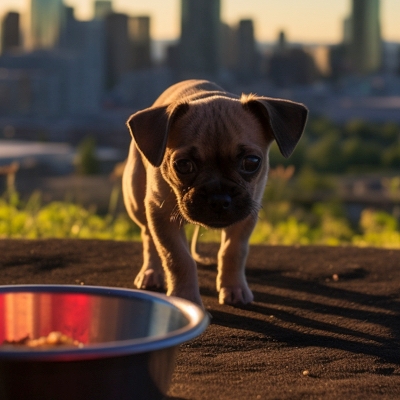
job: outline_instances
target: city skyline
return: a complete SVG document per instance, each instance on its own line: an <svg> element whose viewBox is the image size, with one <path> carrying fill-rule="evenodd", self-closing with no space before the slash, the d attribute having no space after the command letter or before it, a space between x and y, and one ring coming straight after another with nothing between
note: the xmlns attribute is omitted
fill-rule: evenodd
<svg viewBox="0 0 400 400"><path fill-rule="evenodd" d="M240 19L253 18L256 39L260 41L275 41L280 30L285 30L289 41L324 43L337 43L341 41L343 36L342 22L349 15L351 8L351 0L338 0L334 2L327 0L305 0L301 2L294 0L275 0L271 2L263 0L248 0L244 1L222 0L221 9L221 17L223 21L232 25L237 25ZM114 11L126 13L132 15L149 15L152 19L152 38L157 40L164 39L178 39L180 31L180 0L147 0L145 4L128 0L113 0ZM400 15L400 2L396 0L383 0L381 8L382 34L384 40L400 42L400 30L398 26L397 16ZM77 18L82 19L91 19L93 15L93 0L65 0L65 4L74 7ZM0 19L9 11L17 11L23 14L30 0L2 0L0 7Z"/></svg>

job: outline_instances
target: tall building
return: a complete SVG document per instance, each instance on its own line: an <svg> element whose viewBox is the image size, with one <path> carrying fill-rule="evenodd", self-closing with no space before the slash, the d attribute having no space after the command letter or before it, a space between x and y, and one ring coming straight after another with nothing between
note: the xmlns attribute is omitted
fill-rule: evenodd
<svg viewBox="0 0 400 400"><path fill-rule="evenodd" d="M96 0L94 3L94 18L97 19L104 19L108 14L112 13L112 1L110 0Z"/></svg>
<svg viewBox="0 0 400 400"><path fill-rule="evenodd" d="M59 43L60 34L64 21L65 8L63 4L63 0L30 0L30 10L29 33L27 36L28 43L28 47L35 50L38 49L50 49L56 47Z"/></svg>
<svg viewBox="0 0 400 400"><path fill-rule="evenodd" d="M238 57L237 50L237 42L238 40L236 27L233 27L226 23L221 22L221 29L220 36L221 50L220 54L221 68L227 70L233 71L237 69L237 61Z"/></svg>
<svg viewBox="0 0 400 400"><path fill-rule="evenodd" d="M267 70L267 76L277 87L286 88L301 85L307 85L316 81L319 77L319 73L313 57L307 52L304 49L297 46L291 46L286 40L286 36L284 32L280 32L278 38L276 47L272 55L269 59Z"/></svg>
<svg viewBox="0 0 400 400"><path fill-rule="evenodd" d="M2 22L1 31L1 52L4 53L12 50L19 47L21 45L20 24L20 17L19 13L13 12L9 12L4 18Z"/></svg>
<svg viewBox="0 0 400 400"><path fill-rule="evenodd" d="M60 33L59 44L60 48L64 50L77 51L75 50L80 49L82 41L82 33L80 30L81 25L79 21L75 18L74 11L73 7L65 7L64 22Z"/></svg>
<svg viewBox="0 0 400 400"><path fill-rule="evenodd" d="M221 28L220 13L220 0L182 0L181 7L181 34L179 47L180 61L180 67L182 75L198 76L205 75L207 76L216 74L219 70L220 66L220 32Z"/></svg>
<svg viewBox="0 0 400 400"><path fill-rule="evenodd" d="M109 89L119 82L120 78L126 73L132 70L132 52L131 45L128 34L128 24L129 18L126 14L116 13L110 13L105 18L106 46L106 74L107 86Z"/></svg>
<svg viewBox="0 0 400 400"><path fill-rule="evenodd" d="M352 42L352 35L353 37L352 28L352 18L353 17L349 16L343 20L343 44L348 45Z"/></svg>
<svg viewBox="0 0 400 400"><path fill-rule="evenodd" d="M151 47L150 24L150 17L146 16L135 16L129 18L128 23L128 34L132 47L131 53L132 57L132 67L135 69L145 69L151 67Z"/></svg>
<svg viewBox="0 0 400 400"><path fill-rule="evenodd" d="M352 11L351 18L349 22L350 26L347 28L350 33L349 58L351 68L355 73L366 74L375 72L380 69L382 62L382 45L380 19L380 0L352 0Z"/></svg>
<svg viewBox="0 0 400 400"><path fill-rule="evenodd" d="M74 90L73 94L70 98L69 107L70 112L74 114L95 114L100 112L105 89L106 73L105 36L104 25L104 21L98 20L92 20L90 21L76 21L79 24L80 50L75 59L74 66L73 77L70 82L70 91Z"/></svg>
<svg viewBox="0 0 400 400"><path fill-rule="evenodd" d="M238 33L238 54L237 65L239 77L246 80L254 78L258 72L258 59L256 47L256 43L254 35L254 29L252 20L242 20L239 22Z"/></svg>

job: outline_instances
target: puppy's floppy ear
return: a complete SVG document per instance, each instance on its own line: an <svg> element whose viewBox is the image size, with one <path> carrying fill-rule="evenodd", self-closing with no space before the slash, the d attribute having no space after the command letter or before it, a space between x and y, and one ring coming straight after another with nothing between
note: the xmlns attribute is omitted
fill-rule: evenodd
<svg viewBox="0 0 400 400"><path fill-rule="evenodd" d="M268 124L283 156L287 158L291 155L301 137L304 130L308 114L308 109L302 104L286 100L254 96L251 95L245 98L242 97L242 103L250 109L254 113Z"/></svg>
<svg viewBox="0 0 400 400"><path fill-rule="evenodd" d="M128 119L127 125L132 136L139 150L144 156L153 166L158 167L161 165L164 155L167 143L168 135L173 121L180 115L187 111L189 106L186 102L173 107L169 105L155 107L151 107L137 112Z"/></svg>

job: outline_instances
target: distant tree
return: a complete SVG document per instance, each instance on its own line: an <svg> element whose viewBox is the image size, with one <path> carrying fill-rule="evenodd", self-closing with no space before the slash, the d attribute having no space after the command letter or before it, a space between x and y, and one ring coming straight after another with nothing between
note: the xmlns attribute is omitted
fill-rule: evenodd
<svg viewBox="0 0 400 400"><path fill-rule="evenodd" d="M344 172L345 168L342 158L341 144L340 141L334 132L329 133L310 146L307 153L307 158L312 168L319 172L328 172L339 173Z"/></svg>
<svg viewBox="0 0 400 400"><path fill-rule="evenodd" d="M100 168L99 161L96 155L96 145L95 140L91 137L87 137L78 145L76 157L75 162L76 172L82 175L93 175L99 173Z"/></svg>
<svg viewBox="0 0 400 400"><path fill-rule="evenodd" d="M381 137L385 142L385 144L389 145L393 145L395 143L399 143L400 145L400 126L397 124L393 122L387 122L382 126L382 130Z"/></svg>
<svg viewBox="0 0 400 400"><path fill-rule="evenodd" d="M385 150L382 155L382 164L386 167L392 168L396 168L396 169L400 168L400 144L396 144L396 145L391 146L386 149Z"/></svg>
<svg viewBox="0 0 400 400"><path fill-rule="evenodd" d="M352 169L362 167L368 169L375 168L381 164L381 150L380 146L370 142L362 140L358 137L350 137L344 141L342 146L343 154L343 161L347 167Z"/></svg>
<svg viewBox="0 0 400 400"><path fill-rule="evenodd" d="M293 165L297 169L302 167L304 163L306 157L307 145L307 140L304 138L299 142L291 156L287 159L282 156L275 141L270 147L269 160L271 167L276 167L280 165L286 166Z"/></svg>
<svg viewBox="0 0 400 400"><path fill-rule="evenodd" d="M338 139L342 136L341 131L337 125L332 121L325 117L315 118L311 119L307 122L305 136L307 139L312 141L321 139L323 137L329 132L335 131Z"/></svg>
<svg viewBox="0 0 400 400"><path fill-rule="evenodd" d="M270 162L272 169L278 165L295 165L297 174L304 168L310 168L317 173L331 173L336 174L349 172L378 171L384 169L396 169L400 167L400 125L393 122L377 123L361 120L353 120L342 124L336 123L324 117L313 117L308 121L305 132L293 154L289 159L285 159L280 153L276 143L271 146L270 155Z"/></svg>

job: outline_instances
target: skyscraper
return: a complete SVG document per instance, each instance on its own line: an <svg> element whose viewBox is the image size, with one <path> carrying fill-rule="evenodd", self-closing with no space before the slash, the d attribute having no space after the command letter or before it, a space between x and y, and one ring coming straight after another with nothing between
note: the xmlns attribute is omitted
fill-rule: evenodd
<svg viewBox="0 0 400 400"><path fill-rule="evenodd" d="M382 45L380 21L380 0L352 0L352 13L348 28L350 33L349 59L352 70L356 73L365 74L376 72L381 67L382 59Z"/></svg>
<svg viewBox="0 0 400 400"><path fill-rule="evenodd" d="M107 87L112 88L120 79L124 74L132 70L132 53L131 45L128 34L128 24L129 18L126 14L118 13L110 13L105 18L106 46L106 71Z"/></svg>
<svg viewBox="0 0 400 400"><path fill-rule="evenodd" d="M249 19L250 20L242 20L239 22L238 33L238 60L237 58L238 65L237 65L240 78L245 79L250 79L255 77L258 71L257 58L256 43L254 35L254 30L253 21Z"/></svg>
<svg viewBox="0 0 400 400"><path fill-rule="evenodd" d="M64 19L65 8L63 4L63 0L30 0L30 18L29 25L28 46L32 49L51 49L58 45L61 30L63 25Z"/></svg>
<svg viewBox="0 0 400 400"><path fill-rule="evenodd" d="M4 18L2 23L1 36L1 52L3 53L14 49L19 47L21 43L20 38L20 15L15 12L9 12Z"/></svg>
<svg viewBox="0 0 400 400"><path fill-rule="evenodd" d="M112 1L110 0L96 0L94 3L94 15L95 19L103 19L109 14L112 12Z"/></svg>
<svg viewBox="0 0 400 400"><path fill-rule="evenodd" d="M151 67L151 47L150 24L150 17L146 16L135 16L129 18L128 23L128 33L129 39L132 45L132 67L135 69L143 69Z"/></svg>
<svg viewBox="0 0 400 400"><path fill-rule="evenodd" d="M226 23L222 22L221 23L220 39L221 47L220 57L221 65L222 70L230 70L232 71L237 69L237 64L238 54L237 47L238 37L236 28Z"/></svg>
<svg viewBox="0 0 400 400"><path fill-rule="evenodd" d="M80 30L81 26L80 21L75 18L74 11L73 7L65 7L64 22L62 28L60 32L59 43L60 48L64 50L70 50L75 51L81 47L83 39L82 36L83 35Z"/></svg>
<svg viewBox="0 0 400 400"><path fill-rule="evenodd" d="M182 0L181 7L181 34L179 48L181 74L193 76L212 75L218 72L220 65L220 31L221 27L220 14L220 0Z"/></svg>

